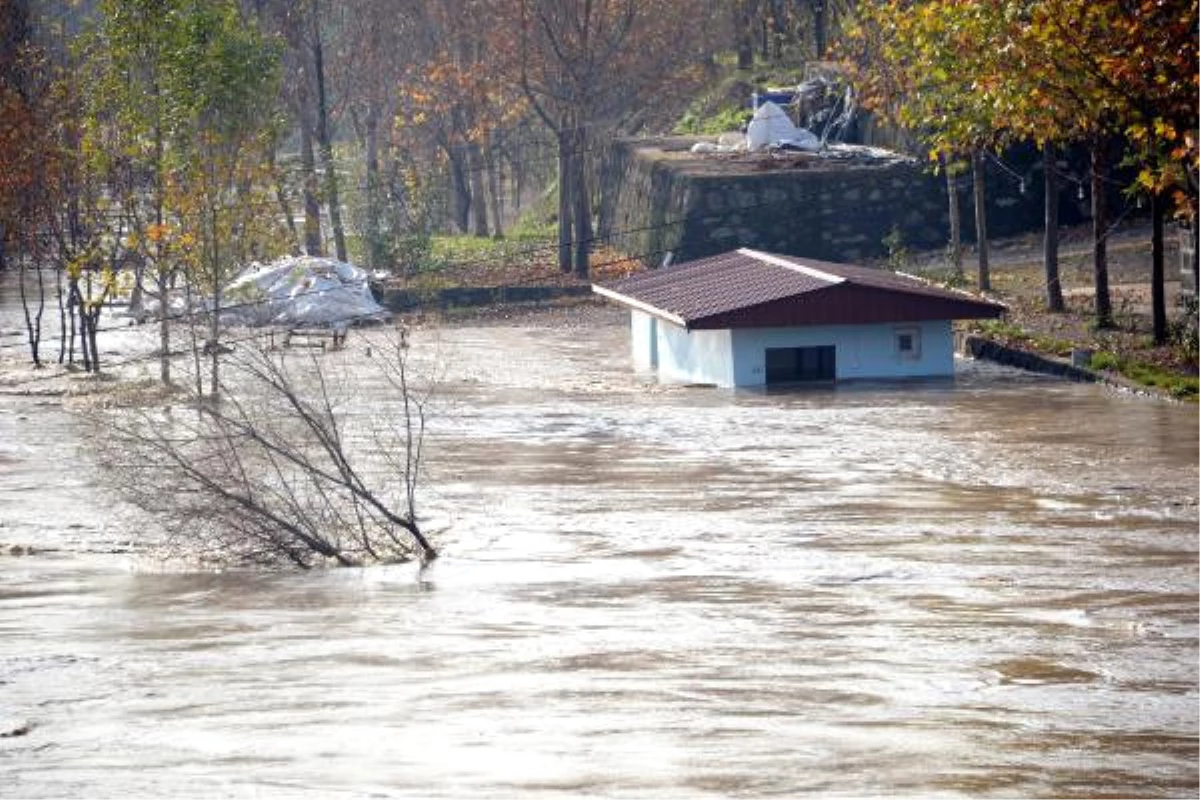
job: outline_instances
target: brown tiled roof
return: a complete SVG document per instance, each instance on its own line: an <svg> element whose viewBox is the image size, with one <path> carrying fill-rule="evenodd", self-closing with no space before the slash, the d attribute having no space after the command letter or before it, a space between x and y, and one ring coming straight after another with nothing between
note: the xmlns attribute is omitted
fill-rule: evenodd
<svg viewBox="0 0 1200 800"><path fill-rule="evenodd" d="M596 292L617 302L661 316L690 328L724 328L901 322L942 319L993 318L1001 314L1005 307L961 292L940 288L918 278L875 269L742 249L638 274L594 287Z"/></svg>

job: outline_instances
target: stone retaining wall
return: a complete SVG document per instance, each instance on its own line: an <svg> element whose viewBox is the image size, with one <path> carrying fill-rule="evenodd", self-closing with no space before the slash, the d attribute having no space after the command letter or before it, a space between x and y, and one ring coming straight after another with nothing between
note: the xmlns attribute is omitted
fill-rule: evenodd
<svg viewBox="0 0 1200 800"><path fill-rule="evenodd" d="M889 255L886 240L909 249L943 248L949 239L945 177L934 174L925 163L897 158L839 162L826 159L758 156L692 155L689 151L696 138L668 137L615 142L600 175L601 202L598 234L619 251L639 255L653 267L670 251L677 262L744 247L851 263ZM1021 182L988 163L989 234L1005 236L1039 229L1044 219L1040 162L1030 155L1018 166L1029 178ZM973 205L969 175L959 179L964 241L973 240ZM1072 224L1085 210L1072 194L1064 192L1060 210L1061 224Z"/></svg>
<svg viewBox="0 0 1200 800"><path fill-rule="evenodd" d="M986 360L1038 373L1052 375L1080 382L1108 382L1100 375L1090 370L1021 350L1011 348L980 336L968 335L962 337L958 349L963 353L977 359Z"/></svg>

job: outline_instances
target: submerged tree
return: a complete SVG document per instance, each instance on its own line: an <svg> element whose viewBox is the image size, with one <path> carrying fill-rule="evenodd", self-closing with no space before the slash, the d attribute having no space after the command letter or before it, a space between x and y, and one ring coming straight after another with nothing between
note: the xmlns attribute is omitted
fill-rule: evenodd
<svg viewBox="0 0 1200 800"><path fill-rule="evenodd" d="M428 388L418 388L410 375L407 342L400 336L360 352L372 354L369 377L382 379L370 409L354 405L351 380L337 372L334 357L243 346L225 360L227 395L219 404L197 398L165 409L108 412L94 427L102 437L97 446L104 471L120 495L162 522L169 554L229 565L349 566L436 558L438 554L417 523L416 493L421 467Z"/></svg>

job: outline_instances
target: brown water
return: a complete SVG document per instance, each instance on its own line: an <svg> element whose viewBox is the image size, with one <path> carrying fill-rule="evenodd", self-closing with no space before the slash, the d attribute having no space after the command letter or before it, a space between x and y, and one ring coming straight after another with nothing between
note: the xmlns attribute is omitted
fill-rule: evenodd
<svg viewBox="0 0 1200 800"><path fill-rule="evenodd" d="M424 507L445 556L424 572L408 566L293 574L195 574L149 563L130 545L129 515L99 489L73 444L76 424L52 399L0 396L0 541L48 548L41 555L0 557L0 730L28 721L28 734L0 740L0 797L119 797L940 796L1196 796L1198 785L1197 409L965 362L955 381L772 394L653 386L627 371L625 328L593 313L589 327L561 329L530 323L417 333L415 354L445 371L432 419Z"/></svg>

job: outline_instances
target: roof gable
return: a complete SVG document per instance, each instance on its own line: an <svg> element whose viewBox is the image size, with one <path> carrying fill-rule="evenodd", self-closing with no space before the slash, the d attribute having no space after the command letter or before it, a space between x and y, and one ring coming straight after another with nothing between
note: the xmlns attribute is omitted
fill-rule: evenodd
<svg viewBox="0 0 1200 800"><path fill-rule="evenodd" d="M851 324L998 317L1005 307L958 291L941 288L914 277L875 269L742 249L645 272L592 288L600 295L689 328L766 327L829 324Z"/></svg>

